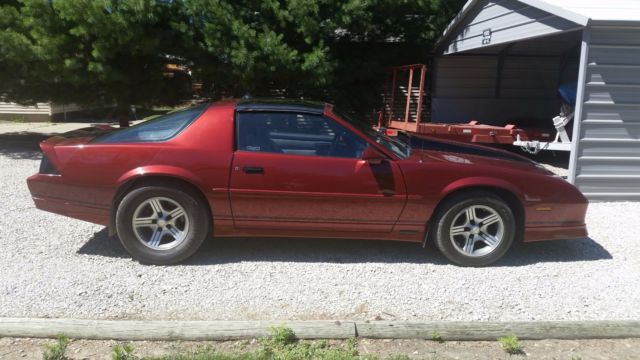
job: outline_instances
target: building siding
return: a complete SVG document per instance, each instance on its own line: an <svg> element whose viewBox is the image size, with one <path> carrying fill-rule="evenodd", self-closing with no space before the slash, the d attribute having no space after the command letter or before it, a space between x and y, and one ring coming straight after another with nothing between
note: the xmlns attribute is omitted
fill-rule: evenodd
<svg viewBox="0 0 640 360"><path fill-rule="evenodd" d="M0 102L0 114L38 114L51 115L51 106L47 103L39 103L34 106L24 106L14 103Z"/></svg>
<svg viewBox="0 0 640 360"><path fill-rule="evenodd" d="M443 54L447 54L475 49L563 32L579 29L583 26L515 0L485 0L479 2L469 13L464 20L455 31L457 35L444 44Z"/></svg>
<svg viewBox="0 0 640 360"><path fill-rule="evenodd" d="M432 87L432 122L465 123L475 119L485 124L502 125L519 121L524 121L530 126L545 128L552 128L552 118L559 113L561 104L557 94L561 62L560 54L547 57L530 57L510 54L504 57L502 70L498 82L498 55L481 55L467 56L454 54L436 58ZM578 66L571 63L570 68Z"/></svg>
<svg viewBox="0 0 640 360"><path fill-rule="evenodd" d="M583 102L579 130L579 144L576 149L575 184L588 198L600 200L625 200L640 199L640 26L595 26L590 27Z"/></svg>

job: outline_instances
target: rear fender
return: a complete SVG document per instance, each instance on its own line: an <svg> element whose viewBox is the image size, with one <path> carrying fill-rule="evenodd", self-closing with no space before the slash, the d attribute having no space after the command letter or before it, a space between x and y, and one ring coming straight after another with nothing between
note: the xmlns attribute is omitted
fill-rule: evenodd
<svg viewBox="0 0 640 360"><path fill-rule="evenodd" d="M150 165L135 168L123 174L117 181L118 187L120 187L127 182L144 177L155 176L161 176L177 178L191 183L201 188L202 182L200 178L191 172L179 167L164 165Z"/></svg>
<svg viewBox="0 0 640 360"><path fill-rule="evenodd" d="M117 186L118 190L114 196L112 203L112 209L109 224L109 235L115 235L115 219L116 205L130 188L127 184L131 184L137 180L147 178L158 177L173 178L187 182L194 185L201 190L203 189L201 179L194 174L182 168L164 165L152 165L150 166L144 166L133 169L127 172L120 177L117 182Z"/></svg>

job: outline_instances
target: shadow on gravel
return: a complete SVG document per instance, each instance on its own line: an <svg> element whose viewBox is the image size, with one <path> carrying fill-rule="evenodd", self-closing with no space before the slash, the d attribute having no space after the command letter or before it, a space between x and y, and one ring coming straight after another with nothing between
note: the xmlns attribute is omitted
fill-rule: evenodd
<svg viewBox="0 0 640 360"><path fill-rule="evenodd" d="M386 241L342 240L330 239L242 238L217 238L204 244L194 256L182 264L195 266L258 261L288 262L365 263L417 263L446 265L450 262L440 254L431 243L424 249L418 244ZM512 267L548 262L563 262L590 261L612 259L611 254L591 238L579 239L581 240L555 241L525 244L519 244L510 250L508 254L494 265ZM116 237L109 237L107 230L103 228L78 250L79 254L94 255L117 258L131 258Z"/></svg>
<svg viewBox="0 0 640 360"><path fill-rule="evenodd" d="M39 143L49 137L51 135L46 135L30 133L12 133L8 134L0 134L0 156L7 157L13 159L39 159L41 155L40 152Z"/></svg>

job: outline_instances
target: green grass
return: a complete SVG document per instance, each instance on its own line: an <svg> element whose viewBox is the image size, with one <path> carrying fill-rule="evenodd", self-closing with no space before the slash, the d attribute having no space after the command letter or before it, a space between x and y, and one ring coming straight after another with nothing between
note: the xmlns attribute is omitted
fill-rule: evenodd
<svg viewBox="0 0 640 360"><path fill-rule="evenodd" d="M504 351L512 355L517 354L524 354L523 348L518 339L515 335L511 335L498 338L498 341Z"/></svg>
<svg viewBox="0 0 640 360"><path fill-rule="evenodd" d="M70 342L69 338L62 334L58 334L57 337L56 342L52 344L46 344L44 348L43 355L43 360L66 360L69 358L65 354L67 347Z"/></svg>
<svg viewBox="0 0 640 360"><path fill-rule="evenodd" d="M314 341L299 341L291 329L283 327L271 328L271 334L258 340L258 349L252 352L225 353L217 352L209 348L204 348L192 354L167 356L151 359L158 360L296 360L300 359L319 360L378 360L378 357L358 354L357 340L351 339L338 346L330 346L326 340ZM397 356L389 358L389 360L409 360L407 356Z"/></svg>
<svg viewBox="0 0 640 360"><path fill-rule="evenodd" d="M133 354L134 350L133 344L129 343L127 344L118 344L113 347L112 352L112 360L134 360L138 358Z"/></svg>
<svg viewBox="0 0 640 360"><path fill-rule="evenodd" d="M434 341L441 343L444 342L444 341L441 334L437 331L433 331L431 334L431 340Z"/></svg>
<svg viewBox="0 0 640 360"><path fill-rule="evenodd" d="M284 327L276 327L271 329L270 335L258 339L258 348L250 352L239 350L235 352L227 353L219 352L209 347L204 347L191 354L180 354L151 358L142 358L135 355L133 345L129 343L115 345L112 349L112 360L134 360L138 359L161 360L300 360L304 359L315 360L377 360L381 358L370 355L360 355L358 351L358 343L356 339L349 339L338 345L330 345L327 340L309 341L300 341L291 329ZM45 345L43 353L43 360L69 360L65 353L70 341L65 335L59 334L55 342ZM386 359L390 360L411 360L407 355L397 355Z"/></svg>

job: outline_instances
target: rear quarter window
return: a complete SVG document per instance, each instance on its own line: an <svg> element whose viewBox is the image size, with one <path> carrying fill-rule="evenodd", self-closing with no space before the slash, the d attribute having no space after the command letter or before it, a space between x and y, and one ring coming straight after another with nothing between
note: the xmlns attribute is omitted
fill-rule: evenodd
<svg viewBox="0 0 640 360"><path fill-rule="evenodd" d="M92 142L97 143L126 143L149 142L157 142L169 140L179 133L201 115L209 104L203 104L197 106L185 109L174 111L131 127L115 131L97 138Z"/></svg>

